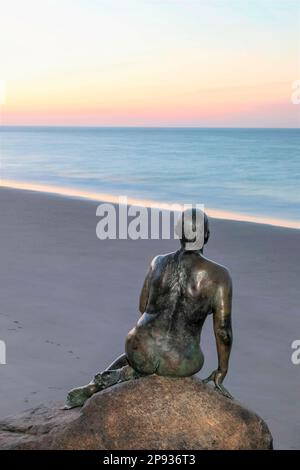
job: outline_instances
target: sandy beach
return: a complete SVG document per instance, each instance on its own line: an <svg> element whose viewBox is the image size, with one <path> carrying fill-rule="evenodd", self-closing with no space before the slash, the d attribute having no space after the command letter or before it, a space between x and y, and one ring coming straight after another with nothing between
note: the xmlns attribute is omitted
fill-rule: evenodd
<svg viewBox="0 0 300 470"><path fill-rule="evenodd" d="M96 236L96 201L51 194L6 188L0 188L0 209L1 219L0 242L0 339L5 341L7 346L7 364L0 366L0 417L21 411L43 402L63 399L70 388L87 382L123 351L125 335L138 319L138 297L148 263L156 254L177 250L177 241L157 240L98 240ZM300 422L299 399L300 367L291 363L291 343L300 337L299 292L300 258L300 230L246 222L211 219L211 238L205 252L206 256L228 267L231 273L234 287L233 316L234 342L230 368L225 385L238 400L261 415L266 420L274 437L274 448L296 449L300 447ZM216 365L216 353L211 318L207 319L202 338L205 364L200 376L205 377Z"/></svg>

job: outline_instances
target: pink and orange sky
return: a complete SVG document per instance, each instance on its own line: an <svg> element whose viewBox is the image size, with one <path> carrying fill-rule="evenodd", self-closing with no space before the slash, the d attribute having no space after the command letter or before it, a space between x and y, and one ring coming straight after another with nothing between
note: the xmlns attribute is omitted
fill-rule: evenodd
<svg viewBox="0 0 300 470"><path fill-rule="evenodd" d="M0 54L1 58L0 80L5 84L5 101L1 105L1 122L5 125L74 125L137 126L264 127L300 127L300 107L291 103L292 83L300 77L300 0L59 0L1 0Z"/></svg>

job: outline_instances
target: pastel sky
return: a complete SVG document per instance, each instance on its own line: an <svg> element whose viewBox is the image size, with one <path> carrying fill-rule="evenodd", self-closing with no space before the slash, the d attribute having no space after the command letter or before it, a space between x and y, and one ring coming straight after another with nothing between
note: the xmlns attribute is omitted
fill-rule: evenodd
<svg viewBox="0 0 300 470"><path fill-rule="evenodd" d="M300 107L291 103L292 83L300 77L300 0L9 0L0 0L0 79L5 85L5 101L1 105L1 124L38 125L172 126L231 127L300 127Z"/></svg>

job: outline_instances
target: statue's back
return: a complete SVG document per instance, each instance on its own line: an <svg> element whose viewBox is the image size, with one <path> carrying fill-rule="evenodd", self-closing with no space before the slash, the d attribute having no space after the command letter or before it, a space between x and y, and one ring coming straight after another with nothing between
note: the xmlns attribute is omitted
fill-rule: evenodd
<svg viewBox="0 0 300 470"><path fill-rule="evenodd" d="M214 263L206 259L198 253L178 250L180 251L156 257L153 267L153 271L149 281L149 296L145 311L150 314L159 314L170 319L176 314L177 320L181 319L179 327L182 327L182 322L188 327L190 322L194 325L200 323L211 311L212 298L215 287L215 274L219 267Z"/></svg>

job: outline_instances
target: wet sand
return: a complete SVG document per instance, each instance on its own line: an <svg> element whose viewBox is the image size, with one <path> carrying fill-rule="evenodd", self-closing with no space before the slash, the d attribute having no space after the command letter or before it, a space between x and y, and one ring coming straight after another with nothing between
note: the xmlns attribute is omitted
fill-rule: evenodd
<svg viewBox="0 0 300 470"><path fill-rule="evenodd" d="M123 351L126 333L138 319L138 295L149 262L155 254L176 250L178 242L165 240L98 240L96 236L96 212L97 202L51 194L4 188L0 188L0 214L1 218L0 241L0 339L5 341L7 346L7 365L0 365L0 417L15 413L44 402L64 399L69 388L85 383ZM273 434L275 448L300 449L300 410L299 405L300 365L296 366L291 363L291 342L300 338L299 290L300 260L300 230L245 222L211 219L211 238L204 255L228 267L232 274L234 289L233 314L234 342L230 368L225 385L237 399L261 415L267 422ZM202 336L205 365L199 376L204 377L217 365L211 318L208 318Z"/></svg>

